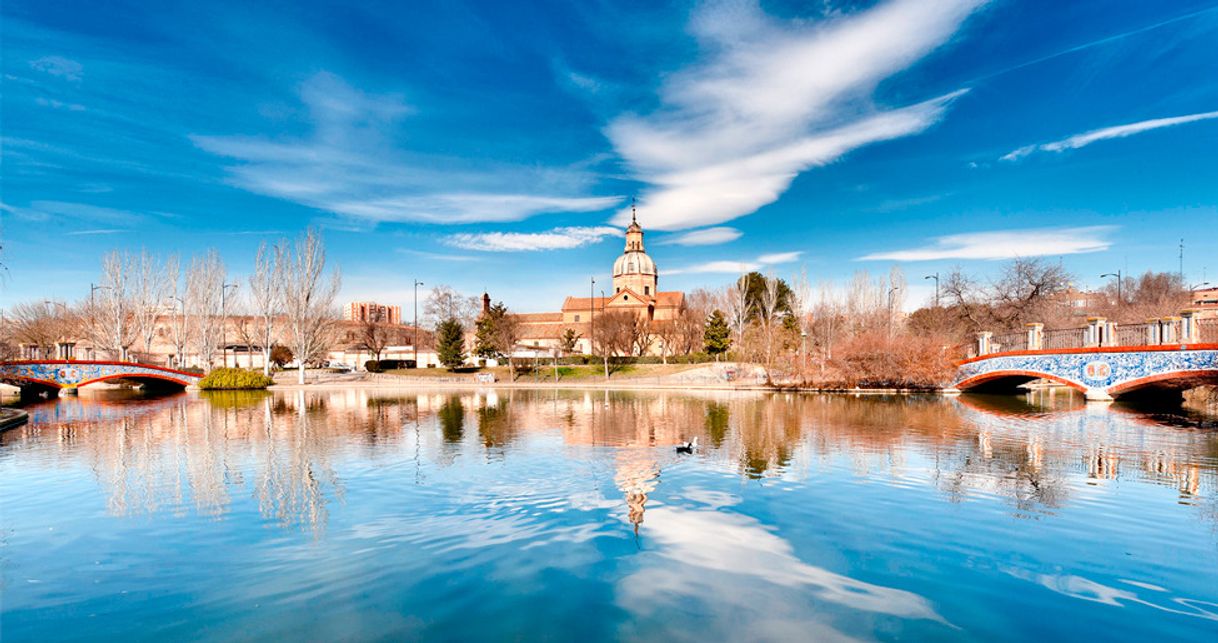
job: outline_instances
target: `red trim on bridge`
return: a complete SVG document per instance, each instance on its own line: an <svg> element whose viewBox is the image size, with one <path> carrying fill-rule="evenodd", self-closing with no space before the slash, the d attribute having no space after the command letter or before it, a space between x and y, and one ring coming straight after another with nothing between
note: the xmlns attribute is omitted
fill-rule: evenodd
<svg viewBox="0 0 1218 643"><path fill-rule="evenodd" d="M956 388L962 391L972 388L990 381L1013 377L1025 377L1033 379L1047 379L1073 388L1081 392L1086 392L1086 387L1080 384L1061 377L1033 371L1013 370L1002 370L977 375L955 384Z"/></svg>
<svg viewBox="0 0 1218 643"><path fill-rule="evenodd" d="M1202 344L1170 344L1166 345L1083 347L1075 348L1010 351L991 353L957 362L958 366L998 357L1019 356L1086 354L1132 352L1169 352L1189 350L1218 350L1218 343L1204 343Z"/></svg>
<svg viewBox="0 0 1218 643"><path fill-rule="evenodd" d="M1205 370L1183 371L1174 371L1158 374L1124 382L1110 387L1107 391L1110 395L1115 396L1145 387L1155 383L1173 380L1201 380L1218 379L1218 369L1207 369Z"/></svg>
<svg viewBox="0 0 1218 643"><path fill-rule="evenodd" d="M191 385L193 382L183 380L163 375L150 373L130 374L119 374L108 375L76 383L75 387L82 387L94 383L115 379L137 380L152 379L167 381L184 387Z"/></svg>

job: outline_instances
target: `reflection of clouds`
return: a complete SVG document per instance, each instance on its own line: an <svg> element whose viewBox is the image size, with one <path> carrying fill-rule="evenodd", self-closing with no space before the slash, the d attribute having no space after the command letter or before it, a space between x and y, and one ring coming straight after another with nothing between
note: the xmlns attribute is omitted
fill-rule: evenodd
<svg viewBox="0 0 1218 643"><path fill-rule="evenodd" d="M1160 594L1168 606L1142 597L1135 591L1108 586L1080 576L1068 574L1039 574L1019 569L1009 569L1005 571L1012 576L1036 583L1054 592L1074 598L1119 607L1134 603L1171 613L1202 618L1209 620L1218 620L1218 603L1186 598L1168 596L1169 590L1153 584L1130 580L1121 580L1124 584Z"/></svg>
<svg viewBox="0 0 1218 643"><path fill-rule="evenodd" d="M618 583L618 603L638 620L637 627L650 627L652 619L682 618L682 626L675 629L688 640L702 640L707 634L721 639L785 640L845 639L830 623L835 615L822 605L809 610L809 604L829 603L842 613L863 612L909 619L925 619L944 622L927 600L911 592L871 584L807 564L795 555L791 544L751 517L719 511L691 510L668 506L650 509L647 535L654 548L643 555L658 557ZM632 638L640 633L626 631L625 638Z"/></svg>

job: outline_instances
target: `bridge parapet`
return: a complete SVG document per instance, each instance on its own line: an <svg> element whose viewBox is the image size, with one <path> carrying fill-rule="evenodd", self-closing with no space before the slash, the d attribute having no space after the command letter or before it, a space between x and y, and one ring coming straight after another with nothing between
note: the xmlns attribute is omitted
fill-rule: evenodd
<svg viewBox="0 0 1218 643"><path fill-rule="evenodd" d="M197 384L202 375L152 365L129 362L107 361L43 360L23 360L8 362L0 362L0 380L23 388L40 388L53 393L61 389L73 389L102 381L118 379L132 380L148 384L161 384L178 387L185 387Z"/></svg>

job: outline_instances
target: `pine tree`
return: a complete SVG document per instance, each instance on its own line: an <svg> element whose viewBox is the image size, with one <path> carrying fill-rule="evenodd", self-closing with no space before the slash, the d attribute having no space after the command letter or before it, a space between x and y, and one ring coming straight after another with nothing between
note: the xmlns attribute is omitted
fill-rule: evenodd
<svg viewBox="0 0 1218 643"><path fill-rule="evenodd" d="M727 351L731 345L730 336L731 332L726 319L722 312L716 309L708 318L705 326L704 337L704 347L707 353L717 357Z"/></svg>
<svg viewBox="0 0 1218 643"><path fill-rule="evenodd" d="M441 364L452 371L464 363L465 357L464 329L459 321L453 317L441 322L436 329L436 345L437 357Z"/></svg>
<svg viewBox="0 0 1218 643"><path fill-rule="evenodd" d="M484 359L499 359L504 357L499 345L497 323L506 313L506 308L499 304L491 307L488 311L477 319L475 330L475 343L474 354Z"/></svg>

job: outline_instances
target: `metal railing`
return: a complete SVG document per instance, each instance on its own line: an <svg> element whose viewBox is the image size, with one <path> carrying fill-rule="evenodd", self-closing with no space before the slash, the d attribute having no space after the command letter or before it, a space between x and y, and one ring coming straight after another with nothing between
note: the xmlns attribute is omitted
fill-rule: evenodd
<svg viewBox="0 0 1218 643"><path fill-rule="evenodd" d="M1156 324L1146 323L1139 324L1117 325L1115 335L1115 342L1111 345L1120 346L1129 346L1146 345L1151 343L1151 336L1152 328Z"/></svg>
<svg viewBox="0 0 1218 643"><path fill-rule="evenodd" d="M1197 320L1198 330L1198 341L1201 343L1218 343L1218 318L1213 319Z"/></svg>
<svg viewBox="0 0 1218 643"><path fill-rule="evenodd" d="M1044 331L1043 336L1042 349L1058 349L1073 348L1085 346L1087 330L1086 328L1074 328L1070 329L1062 329L1048 330Z"/></svg>
<svg viewBox="0 0 1218 643"><path fill-rule="evenodd" d="M1027 341L1027 333L1006 333L1008 334L996 335L991 338L991 352L1004 352L1025 350L1028 348Z"/></svg>

